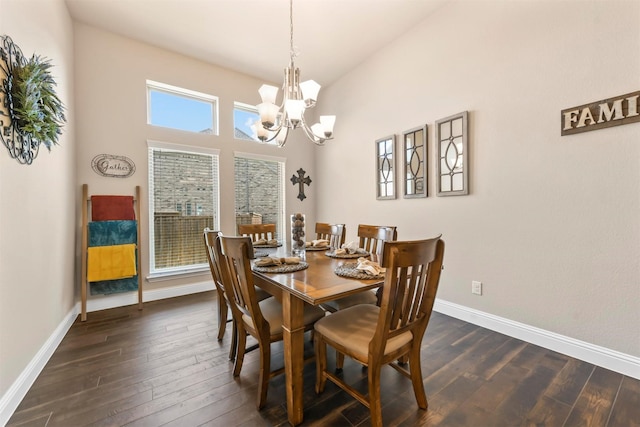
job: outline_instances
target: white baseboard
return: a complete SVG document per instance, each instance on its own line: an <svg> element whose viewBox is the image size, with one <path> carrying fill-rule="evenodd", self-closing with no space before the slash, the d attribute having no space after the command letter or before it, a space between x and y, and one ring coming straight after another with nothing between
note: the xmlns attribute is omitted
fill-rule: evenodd
<svg viewBox="0 0 640 427"><path fill-rule="evenodd" d="M640 358L551 332L463 306L442 300L436 299L434 310L438 312L536 345L591 363L636 379L640 379Z"/></svg>
<svg viewBox="0 0 640 427"><path fill-rule="evenodd" d="M79 301L69 312L24 370L0 400L0 426L5 426L24 397L80 313L81 306ZM143 301L147 302L162 299L175 297L212 290L214 289L212 280L199 283L143 291ZM92 298L87 300L87 311L89 312L129 305L137 304L137 292L129 292L125 294L119 294Z"/></svg>
<svg viewBox="0 0 640 427"><path fill-rule="evenodd" d="M0 400L0 425L5 426L9 419L32 385L56 349L75 320L78 313L75 306L64 318L50 337L46 341L24 370Z"/></svg>

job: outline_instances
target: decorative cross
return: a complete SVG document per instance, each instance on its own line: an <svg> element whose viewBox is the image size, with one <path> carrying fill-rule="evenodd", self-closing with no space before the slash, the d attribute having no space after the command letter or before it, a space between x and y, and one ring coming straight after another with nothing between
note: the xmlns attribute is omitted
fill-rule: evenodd
<svg viewBox="0 0 640 427"><path fill-rule="evenodd" d="M297 171L298 176L293 175L291 178L293 185L299 184L299 193L297 198L303 201L306 197L304 193L304 184L310 185L312 181L310 177L304 177L306 171L301 168Z"/></svg>

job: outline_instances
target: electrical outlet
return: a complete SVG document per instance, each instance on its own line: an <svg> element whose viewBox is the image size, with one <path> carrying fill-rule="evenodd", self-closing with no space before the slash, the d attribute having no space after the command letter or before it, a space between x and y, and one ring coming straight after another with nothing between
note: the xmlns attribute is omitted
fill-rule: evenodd
<svg viewBox="0 0 640 427"><path fill-rule="evenodd" d="M472 281L472 286L471 291L473 294L482 295L482 282L476 281Z"/></svg>

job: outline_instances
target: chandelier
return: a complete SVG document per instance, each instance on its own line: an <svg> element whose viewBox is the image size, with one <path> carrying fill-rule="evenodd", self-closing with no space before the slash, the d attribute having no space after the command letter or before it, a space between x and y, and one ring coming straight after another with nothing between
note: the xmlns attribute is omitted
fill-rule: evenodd
<svg viewBox="0 0 640 427"><path fill-rule="evenodd" d="M278 87L265 84L260 87L259 91L262 101L257 107L261 118L255 125L258 139L263 142L269 142L275 139L279 147L285 146L290 129L302 128L307 137L317 145L323 145L328 140L333 139L333 129L335 121L335 116L320 116L320 122L309 127L304 116L306 109L315 107L318 94L321 87L317 82L310 80L300 83L300 69L295 67L294 59L297 55L294 50L293 37L293 0L290 0L290 61L288 67L284 69L283 97L281 105L275 104L278 93Z"/></svg>

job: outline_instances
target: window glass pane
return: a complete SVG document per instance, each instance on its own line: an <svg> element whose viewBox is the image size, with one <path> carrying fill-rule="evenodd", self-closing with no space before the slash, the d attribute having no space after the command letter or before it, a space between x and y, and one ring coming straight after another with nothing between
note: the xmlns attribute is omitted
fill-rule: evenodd
<svg viewBox="0 0 640 427"><path fill-rule="evenodd" d="M199 133L217 134L217 98L209 95L196 92L155 82L147 81L148 95L148 124Z"/></svg>
<svg viewBox="0 0 640 427"><path fill-rule="evenodd" d="M284 222L284 186L283 182L284 168L284 162L275 160L261 159L245 157L237 153L235 157L235 194L236 224L253 223L276 223L276 239L281 242L285 239Z"/></svg>
<svg viewBox="0 0 640 427"><path fill-rule="evenodd" d="M255 126L261 126L259 123L260 117L257 108L254 106L238 102L234 102L234 137L237 139L241 139L269 145L277 145L275 138L273 140L266 142L262 142L257 138Z"/></svg>
<svg viewBox="0 0 640 427"><path fill-rule="evenodd" d="M240 139L259 142L258 138L257 138L255 129L253 127L256 122L259 121L259 115L256 107L236 102L234 104L234 136L236 139Z"/></svg>
<svg viewBox="0 0 640 427"><path fill-rule="evenodd" d="M192 152L188 151L154 147L150 142L149 155L149 178L150 238L150 272L155 273L199 268L207 264L206 255L202 248L202 232L205 227L219 230L218 175L218 156L197 151Z"/></svg>

